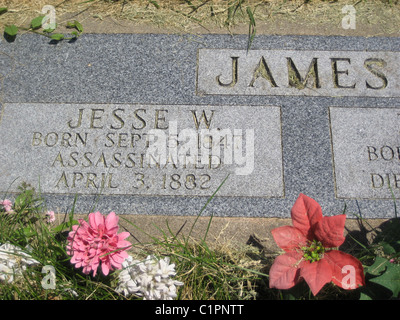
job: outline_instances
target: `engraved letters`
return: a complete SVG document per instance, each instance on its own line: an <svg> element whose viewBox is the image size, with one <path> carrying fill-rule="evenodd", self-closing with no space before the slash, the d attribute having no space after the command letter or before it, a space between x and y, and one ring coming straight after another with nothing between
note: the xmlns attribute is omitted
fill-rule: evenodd
<svg viewBox="0 0 400 320"><path fill-rule="evenodd" d="M221 82L221 75L216 76L216 80L220 86L228 87L232 87L237 84L238 78L238 57L231 57L232 61L232 80L230 83L226 83L226 84Z"/></svg>
<svg viewBox="0 0 400 320"><path fill-rule="evenodd" d="M199 53L197 90L198 94L247 95L291 95L326 96L400 96L400 89L395 81L400 78L400 73L395 66L399 64L400 57L397 52L366 52L348 51L254 50L247 51L220 49L200 49Z"/></svg>
<svg viewBox="0 0 400 320"><path fill-rule="evenodd" d="M348 108L330 107L334 171L338 198L349 198L390 199L394 196L398 199L400 188L400 144L398 144L399 127L398 123L400 112L395 108ZM384 85L385 81L383 75L380 79L380 85Z"/></svg>
<svg viewBox="0 0 400 320"><path fill-rule="evenodd" d="M230 176L225 188L221 188L218 195L227 195L271 197L281 197L283 193L283 178L280 127L280 107L258 106L146 105L110 104L10 104L4 105L3 116L13 120L24 119L25 126L17 126L11 121L1 121L0 126L0 137L10 145L18 147L18 151L5 152L1 155L4 184L9 186L18 180L40 187L41 193L103 195L198 196L211 196L226 177ZM13 134L15 127L24 129L17 134ZM260 186L260 178L269 183ZM7 154L18 154L17 159ZM254 117L255 110L259 117Z"/></svg>
<svg viewBox="0 0 400 320"><path fill-rule="evenodd" d="M300 74L292 58L287 57L288 86L296 88L300 90L306 88L309 82L309 79L312 78L312 84L308 87L317 89L321 87L318 70L318 58L312 58L309 68L304 78ZM372 67L375 65L382 68L387 66L387 63L382 59L366 59L364 63L364 67L375 76L382 80L382 85L377 87L371 86L366 80L365 83L367 88L377 90L386 88L388 83L387 78L383 72ZM348 76L349 72L347 68L341 69L337 66L339 62L351 64L351 60L348 58L331 58L332 78L334 88L345 88L354 89L357 84L345 85L340 83L339 78L341 74ZM253 87L256 80L261 77L268 81L272 87L278 87L264 56L262 56L257 66L252 74L252 79L248 86ZM228 87L234 87L238 81L238 77L239 57L231 57L232 61L232 80L229 84L222 83L220 79L221 75L216 76L216 80L219 86Z"/></svg>

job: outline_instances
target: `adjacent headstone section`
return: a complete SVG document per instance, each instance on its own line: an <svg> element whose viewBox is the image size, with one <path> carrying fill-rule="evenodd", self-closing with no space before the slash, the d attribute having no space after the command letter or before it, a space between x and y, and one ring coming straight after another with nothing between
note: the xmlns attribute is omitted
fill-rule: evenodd
<svg viewBox="0 0 400 320"><path fill-rule="evenodd" d="M301 192L321 203L325 215L341 214L345 208L348 217L385 218L395 216L395 199L400 199L400 121L400 38L386 38L283 36L256 36L249 51L247 36L213 35L191 36L152 34L87 34L72 42L49 43L48 39L34 35L20 35L11 43L0 41L0 91L1 107L0 130L0 197L13 198L22 182L31 184L44 196L48 208L60 212L74 211L82 214L96 210L121 214L176 215L196 215L208 204L202 214L232 217L290 217L290 210Z"/></svg>
<svg viewBox="0 0 400 320"><path fill-rule="evenodd" d="M334 172L336 191L336 197L346 199L386 199L399 198L400 180L400 146L399 142L400 132L400 109L396 108L350 108L330 107L330 114L333 154Z"/></svg>

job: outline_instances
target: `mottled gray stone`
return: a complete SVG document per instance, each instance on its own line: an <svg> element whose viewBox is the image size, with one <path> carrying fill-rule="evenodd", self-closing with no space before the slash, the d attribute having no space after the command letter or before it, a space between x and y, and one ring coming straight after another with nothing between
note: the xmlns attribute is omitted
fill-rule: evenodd
<svg viewBox="0 0 400 320"><path fill-rule="evenodd" d="M331 107L330 111L334 172L337 197L347 199L355 198L368 199L391 199L400 197L400 143L400 109L396 108L349 108Z"/></svg>
<svg viewBox="0 0 400 320"><path fill-rule="evenodd" d="M211 196L228 175L229 178L217 194L222 196L279 197L284 196L280 112L279 107L237 106L155 105L49 104L8 104L4 105L0 128L0 160L2 172L2 191L16 192L19 184L25 181L46 194L86 194L158 196Z"/></svg>
<svg viewBox="0 0 400 320"><path fill-rule="evenodd" d="M191 35L121 34L117 35L85 34L74 42L49 43L48 39L35 35L19 35L13 43L0 42L1 130L0 142L1 150L0 176L2 180L1 197L14 198L19 179L11 184L12 177L31 178L37 183L36 177L59 176L63 169L56 149L49 147L33 147L33 131L63 130L72 107L75 111L89 104L101 108L136 108L143 105L148 110L167 108L171 114L193 107L197 110L212 109L232 117L221 121L221 127L233 126L237 129L255 129L255 170L249 175L233 175L237 166L230 165L215 175L219 179L232 172L227 181L202 214L232 217L289 217L291 208L300 193L304 193L319 202L325 215L341 214L345 208L349 218L354 217L353 213L368 218L393 217L395 207L386 190L371 190L366 172L396 173L396 161L368 161L365 149L353 150L357 146L396 146L398 131L395 126L396 112L400 105L398 81L400 38L388 38L285 36L256 36L248 53L246 52L248 37L225 35ZM40 182L48 208L60 212L71 211L77 191L75 212L86 213L96 209L105 212L114 211L121 214L182 215L197 215L207 202L210 194L200 191L175 193L170 190L161 192L145 188L139 192L131 192L123 187L117 192L87 192L86 187L58 191L53 188L55 180L45 182L41 177ZM244 95L245 87L237 85L237 92L231 93L226 86L215 91L212 84L204 86L199 82L209 77L214 83L218 74L222 83L229 83L232 69L228 54L237 53L240 63L248 57L250 75L254 72L261 55L270 52L290 53L301 77L305 77L313 57L318 59L318 72L321 76L321 88L313 89L312 76L303 89L285 87L285 69L274 77L281 87L279 92L268 92L268 80L259 77L254 83L254 92ZM327 62L333 52L340 58L351 58L349 68L342 62L339 74L340 84L351 86L356 82L355 89L343 89L325 86L332 82L332 64ZM386 65L375 64L373 70L381 71L388 83L365 67L365 60L371 58L385 59ZM357 115L358 110L364 110L366 121L375 120L365 131L365 138L353 130L366 128ZM214 62L224 61L224 66L215 63L213 69L203 63L204 52L215 54ZM145 170L159 181L172 171ZM130 182L127 174L123 173L120 178L121 187ZM345 110L339 123L331 116L340 110ZM194 121L178 116L178 122L185 126ZM101 152L105 147L90 145L90 151ZM60 147L63 152L73 152L73 147ZM396 195L396 180L391 180L391 185ZM105 129L94 129L104 138ZM392 115L386 130L386 114ZM96 119L99 114L94 114L94 127L99 126ZM122 123L113 117L115 127ZM380 89L366 88L366 81L372 86ZM96 170L101 173L102 159ZM55 171L53 163L59 166Z"/></svg>

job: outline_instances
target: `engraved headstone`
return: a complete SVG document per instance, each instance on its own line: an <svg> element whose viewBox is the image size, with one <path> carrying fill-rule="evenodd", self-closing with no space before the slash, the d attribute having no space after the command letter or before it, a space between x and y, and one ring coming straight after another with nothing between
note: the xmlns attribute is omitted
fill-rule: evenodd
<svg viewBox="0 0 400 320"><path fill-rule="evenodd" d="M209 106L101 104L45 104L41 103L25 104L5 104L4 106L0 135L7 144L0 145L0 161L3 171L2 178L3 186L12 186L7 190L16 192L17 180L28 182L45 194L93 194L99 192L105 195L211 196L227 176L232 176L220 191L221 196L283 197L283 177L280 112L278 107ZM259 118L254 118L254 112L258 114ZM11 158L10 154L19 155Z"/></svg>
<svg viewBox="0 0 400 320"><path fill-rule="evenodd" d="M399 141L400 129L399 125L400 109L396 108L348 108L332 107L330 111L330 116L332 135L334 174L336 186L336 197L341 198L385 199L399 196L400 180L399 170L400 158L400 148ZM391 194L390 189L395 193Z"/></svg>
<svg viewBox="0 0 400 320"><path fill-rule="evenodd" d="M49 207L67 211L77 197L75 212L87 212L94 208L105 212L113 210L121 214L196 215L215 191L215 196L206 209L205 215L249 217L289 217L291 207L301 192L317 200L326 214L341 213L345 207L349 216L354 213L371 218L386 218L394 215L393 198L400 198L399 144L400 86L400 41L396 38L321 37L301 36L257 36L247 51L247 36L203 35L194 41L190 36L144 34L106 35L86 34L73 43L61 42L55 45L36 35L22 35L12 43L0 42L1 117L0 122L0 196L12 196L23 181L31 184L44 196Z"/></svg>

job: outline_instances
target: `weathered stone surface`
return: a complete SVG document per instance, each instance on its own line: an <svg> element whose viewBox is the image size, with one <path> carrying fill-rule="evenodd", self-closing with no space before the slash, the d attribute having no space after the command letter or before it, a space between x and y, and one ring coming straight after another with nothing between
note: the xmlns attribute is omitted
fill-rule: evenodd
<svg viewBox="0 0 400 320"><path fill-rule="evenodd" d="M248 53L248 36L215 35L115 34L84 34L75 42L49 43L48 39L34 35L20 35L13 43L0 42L1 153L0 158L1 197L13 198L21 177L40 186L48 208L60 212L86 213L95 210L124 214L158 216L194 216L198 214L226 217L290 217L290 209L301 192L320 202L324 215L342 214L344 207L349 218L360 214L365 218L386 218L394 216L395 207L386 187L386 174L390 174L392 190L396 193L397 130L395 124L399 104L399 64L400 40L396 38L281 36L256 36ZM203 114L209 120L214 109L210 129L229 129L233 136L242 136L243 155L249 151L246 140L254 129L254 166L250 174L238 174L247 167L243 162L227 164L216 169L199 168L211 164L201 163L195 171L172 165L166 170L148 167L134 172L120 167L132 164L127 155L128 150L148 151L147 140L136 140L141 123L139 116L149 123L142 133L149 133L152 129L169 136L175 120L178 128L198 132L207 127L204 117L198 129L192 111L196 111L198 122ZM237 83L231 86L234 56L238 58ZM216 190L229 172L229 178L209 204L209 195ZM81 108L82 112L81 136L76 131ZM374 177L375 189L371 188L371 173L380 174ZM365 121L360 118L357 109L366 112ZM268 77L263 57L272 77ZM57 136L51 132L59 133L56 145L52 146ZM89 145L84 144L86 131ZM81 156L85 151L90 161Z"/></svg>
<svg viewBox="0 0 400 320"><path fill-rule="evenodd" d="M337 197L347 199L353 198L364 199L386 199L399 198L400 180L400 162L399 127L400 109L396 108L349 108L331 107L330 111L334 172Z"/></svg>
<svg viewBox="0 0 400 320"><path fill-rule="evenodd" d="M0 160L2 172L1 192L16 191L21 182L29 183L46 194L63 194L167 196L211 196L229 175L217 195L223 196L270 197L284 197L280 107L236 106L158 105L46 104L16 104L8 103L4 105L0 128Z"/></svg>

